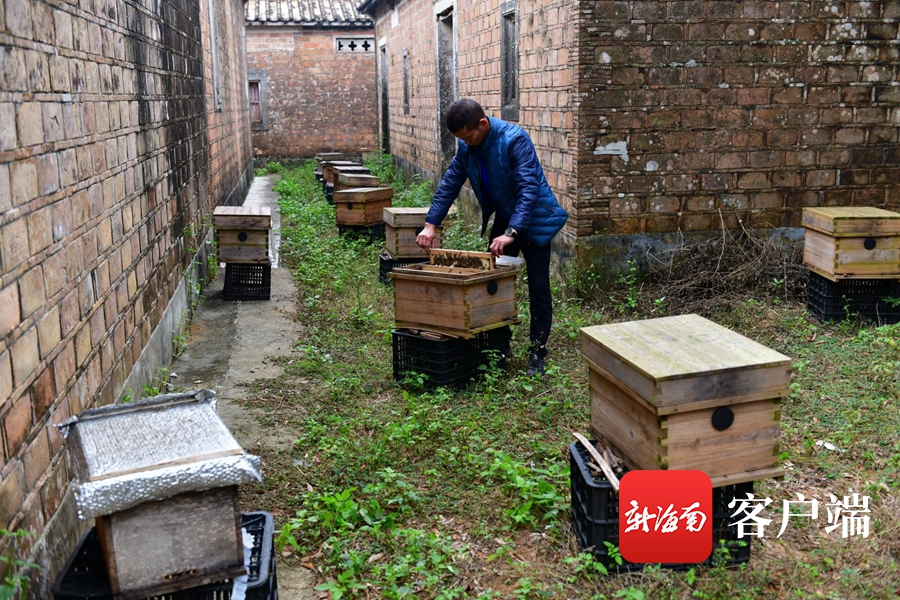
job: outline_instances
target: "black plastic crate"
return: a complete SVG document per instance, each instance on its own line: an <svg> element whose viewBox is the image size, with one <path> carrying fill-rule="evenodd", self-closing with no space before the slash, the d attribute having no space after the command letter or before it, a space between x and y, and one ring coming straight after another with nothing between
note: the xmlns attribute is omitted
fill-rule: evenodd
<svg viewBox="0 0 900 600"><path fill-rule="evenodd" d="M425 263L429 262L429 257L400 258L394 258L385 252L379 255L379 282L389 285L392 282L388 274L395 268L401 267L413 264Z"/></svg>
<svg viewBox="0 0 900 600"><path fill-rule="evenodd" d="M642 569L645 565L631 563L623 560L623 565L618 566L609 557L606 542L618 547L619 541L618 496L603 474L593 476L588 468L589 453L578 441L569 445L570 457L570 477L572 522L575 535L581 549L592 552L597 560L602 561L610 570L631 571ZM737 526L728 526L740 518L733 516L735 508L727 508L733 498L745 499L748 492L753 493L753 481L721 487L713 488L713 514L712 519L713 553L704 564L711 565L718 559L716 549L724 547L728 550L725 565L735 565L748 562L750 558L750 537L738 538ZM688 569L694 564L667 564L662 566L674 569Z"/></svg>
<svg viewBox="0 0 900 600"><path fill-rule="evenodd" d="M52 585L51 590L55 600L114 600L96 529L92 528L79 541L74 551ZM259 511L241 514L242 525L253 538L246 593L247 600L277 600L277 581L275 569L274 534L274 523L271 513ZM234 581L226 580L153 597L159 600L228 600L231 596Z"/></svg>
<svg viewBox="0 0 900 600"><path fill-rule="evenodd" d="M271 264L256 264L226 263L225 280L223 291L224 300L269 300L271 295Z"/></svg>
<svg viewBox="0 0 900 600"><path fill-rule="evenodd" d="M858 314L866 319L883 324L891 324L900 322L900 305L892 306L885 300L892 299L900 300L900 281L888 279L848 279L835 282L810 270L808 282L808 311L821 321L839 321Z"/></svg>
<svg viewBox="0 0 900 600"><path fill-rule="evenodd" d="M333 205L335 204L333 196L334 194L334 185L326 182L323 179L323 187L325 195L326 200L328 204Z"/></svg>
<svg viewBox="0 0 900 600"><path fill-rule="evenodd" d="M385 224L382 223L374 226L362 226L338 225L338 230L340 235L353 234L362 237L368 238L368 242L372 242L378 240L384 241L386 231Z"/></svg>
<svg viewBox="0 0 900 600"><path fill-rule="evenodd" d="M433 387L443 386L457 388L464 387L483 372L479 367L490 363L489 351L508 352L508 328L502 327L477 334L471 339L448 337L438 340L423 336L405 329L392 330L394 379L400 381L412 372L427 375L426 385ZM498 363L499 368L505 368L505 356Z"/></svg>

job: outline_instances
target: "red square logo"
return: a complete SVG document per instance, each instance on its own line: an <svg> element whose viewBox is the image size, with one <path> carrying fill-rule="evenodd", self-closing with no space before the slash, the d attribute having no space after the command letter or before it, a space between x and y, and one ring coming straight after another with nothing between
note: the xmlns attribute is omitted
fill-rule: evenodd
<svg viewBox="0 0 900 600"><path fill-rule="evenodd" d="M697 563L705 561L711 555L713 538L712 505L712 486L710 478L703 471L689 470L637 470L626 473L621 480L619 492L619 541L621 557L632 563Z"/></svg>

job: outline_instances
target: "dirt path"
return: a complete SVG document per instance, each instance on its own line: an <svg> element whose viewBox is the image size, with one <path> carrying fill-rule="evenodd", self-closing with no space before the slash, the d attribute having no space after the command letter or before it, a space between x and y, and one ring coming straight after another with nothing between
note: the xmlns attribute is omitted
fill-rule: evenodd
<svg viewBox="0 0 900 600"><path fill-rule="evenodd" d="M272 257L271 299L267 301L223 301L224 268L220 269L216 279L204 290L202 298L193 316L186 348L171 365L172 383L182 389L208 388L216 392L218 399L217 409L235 437L248 452L257 453L264 447L277 452L290 452L293 442L291 434L262 427L254 410L241 406L240 401L256 379L277 377L283 371L272 359L292 355L294 343L303 336L303 326L296 322L296 291L289 272L278 267L278 255ZM277 567L279 599L284 600L314 600L317 596L313 588L316 578L306 569L291 566L279 560ZM272 207L275 248L280 237L280 216L277 211L277 195L271 189L278 176L270 175L255 178L244 204ZM269 510L264 505L253 510Z"/></svg>

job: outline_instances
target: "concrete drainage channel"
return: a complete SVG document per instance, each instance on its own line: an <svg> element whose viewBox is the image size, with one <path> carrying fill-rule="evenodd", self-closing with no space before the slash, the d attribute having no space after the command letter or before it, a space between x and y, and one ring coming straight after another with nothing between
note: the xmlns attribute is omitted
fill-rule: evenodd
<svg viewBox="0 0 900 600"><path fill-rule="evenodd" d="M268 175L254 179L244 205L269 206L272 210L273 242L276 252L271 273L271 299L267 301L225 301L222 297L225 268L220 268L216 278L204 291L200 302L193 315L186 347L171 365L172 383L182 389L209 388L217 393L219 413L239 443L249 452L256 453L261 445L279 452L291 452L294 437L260 427L255 412L240 405L249 384L258 379L278 377L283 370L270 359L291 356L294 344L304 333L303 327L295 321L296 307L296 291L289 271L279 268L277 252L280 228L276 194L270 190L279 177ZM315 576L306 569L295 567L278 560L278 600L316 600ZM264 506L248 508L254 510L268 510Z"/></svg>

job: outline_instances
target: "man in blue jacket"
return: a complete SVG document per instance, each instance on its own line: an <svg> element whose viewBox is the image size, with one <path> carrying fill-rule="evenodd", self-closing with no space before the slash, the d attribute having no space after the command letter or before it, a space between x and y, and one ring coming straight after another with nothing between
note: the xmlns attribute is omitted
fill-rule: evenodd
<svg viewBox="0 0 900 600"><path fill-rule="evenodd" d="M443 177L426 217L426 225L417 238L417 244L424 248L433 248L436 228L443 221L466 180L470 182L481 207L483 235L491 215L495 215L489 238L492 255L517 256L521 253L526 263L531 313L529 358L526 371L528 375L544 374L544 359L547 354L546 345L552 322L552 303L549 272L551 251L550 242L567 221L568 213L560 206L546 180L531 139L519 126L494 118L487 118L480 104L470 99L459 99L448 108L445 119L448 128L459 140L456 154Z"/></svg>

